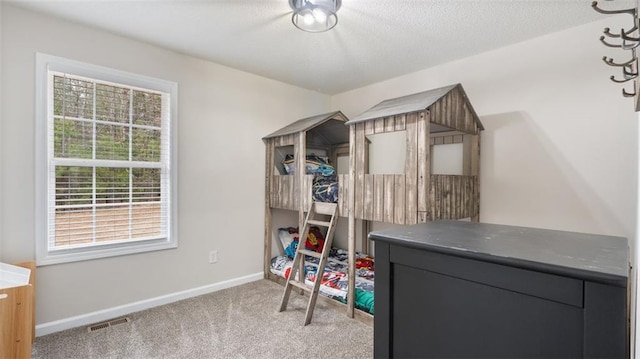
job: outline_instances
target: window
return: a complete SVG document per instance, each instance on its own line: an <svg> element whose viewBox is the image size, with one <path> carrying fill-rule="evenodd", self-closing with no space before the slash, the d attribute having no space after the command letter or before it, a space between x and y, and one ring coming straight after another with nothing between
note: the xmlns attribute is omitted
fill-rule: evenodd
<svg viewBox="0 0 640 359"><path fill-rule="evenodd" d="M366 136L369 148L368 163L368 174L405 175L405 168L407 145L407 133L404 129L400 131L386 132L369 135Z"/></svg>
<svg viewBox="0 0 640 359"><path fill-rule="evenodd" d="M37 53L36 174L36 223L36 258L38 265L75 261L176 247L176 201L175 148L177 84Z"/></svg>

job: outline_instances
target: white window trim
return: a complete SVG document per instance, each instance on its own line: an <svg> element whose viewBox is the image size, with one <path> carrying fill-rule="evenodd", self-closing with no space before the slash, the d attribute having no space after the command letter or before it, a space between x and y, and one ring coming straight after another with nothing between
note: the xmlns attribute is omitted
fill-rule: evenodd
<svg viewBox="0 0 640 359"><path fill-rule="evenodd" d="M126 72L36 52L35 141L36 146L35 171L35 200L36 262L38 266L79 261L174 248L178 245L177 214L177 120L177 83ZM170 154L168 171L171 184L169 190L169 204L170 218L167 231L169 239L133 241L95 245L88 247L78 247L48 251L48 204L46 199L48 194L48 184L47 109L47 101L50 84L48 80L49 71L63 72L85 77L164 92L170 94L169 108L170 118Z"/></svg>

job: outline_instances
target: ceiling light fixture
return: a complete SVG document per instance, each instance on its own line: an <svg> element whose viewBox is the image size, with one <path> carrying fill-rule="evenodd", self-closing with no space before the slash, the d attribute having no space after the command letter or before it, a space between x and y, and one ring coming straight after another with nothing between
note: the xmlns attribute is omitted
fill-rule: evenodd
<svg viewBox="0 0 640 359"><path fill-rule="evenodd" d="M341 5L341 0L289 0L289 4L294 11L292 17L292 23L299 29L308 32L324 32L330 30L337 24L338 20L336 13Z"/></svg>

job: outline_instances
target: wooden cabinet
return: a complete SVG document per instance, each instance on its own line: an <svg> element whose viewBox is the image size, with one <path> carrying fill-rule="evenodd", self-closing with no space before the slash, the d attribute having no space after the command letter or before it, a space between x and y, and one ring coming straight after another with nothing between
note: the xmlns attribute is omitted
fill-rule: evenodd
<svg viewBox="0 0 640 359"><path fill-rule="evenodd" d="M453 221L440 221L374 232L369 237L375 241L376 266L374 336L374 354L376 358L393 357L441 358L446 357L551 357L574 358L625 358L628 352L627 284L629 271L627 242L624 238L528 228Z"/></svg>
<svg viewBox="0 0 640 359"><path fill-rule="evenodd" d="M28 284L8 287L0 286L0 337L1 341L0 350L0 358L31 358L31 349L35 332L35 319L34 315L35 301L34 294L35 266L33 262L15 264L15 265L30 269Z"/></svg>

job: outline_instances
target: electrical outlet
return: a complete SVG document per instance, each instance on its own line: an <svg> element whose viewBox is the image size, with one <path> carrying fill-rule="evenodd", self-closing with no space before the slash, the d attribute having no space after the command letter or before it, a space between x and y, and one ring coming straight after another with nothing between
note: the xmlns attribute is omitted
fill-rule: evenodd
<svg viewBox="0 0 640 359"><path fill-rule="evenodd" d="M211 263L212 264L217 262L218 258L218 254L216 250L212 251L210 251L209 256L209 263Z"/></svg>

